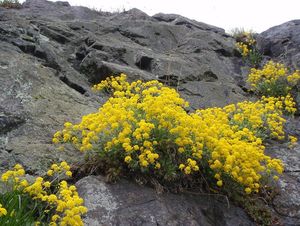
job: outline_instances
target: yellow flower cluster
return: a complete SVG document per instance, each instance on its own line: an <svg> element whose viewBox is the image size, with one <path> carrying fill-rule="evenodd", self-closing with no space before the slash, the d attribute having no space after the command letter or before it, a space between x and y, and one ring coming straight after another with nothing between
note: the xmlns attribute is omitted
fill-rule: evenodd
<svg viewBox="0 0 300 226"><path fill-rule="evenodd" d="M292 88L300 81L300 75L299 71L295 71L294 73L289 75L288 70L283 64L272 62L274 61L268 61L262 69L258 69L252 68L247 80L251 85L254 91L257 91L262 94L268 96L283 96L287 95Z"/></svg>
<svg viewBox="0 0 300 226"><path fill-rule="evenodd" d="M238 31L234 36L236 40L236 47L242 56L243 60L243 62L255 67L258 67L260 64L262 59L262 55L256 47L256 40L255 40L253 32Z"/></svg>
<svg viewBox="0 0 300 226"><path fill-rule="evenodd" d="M70 167L67 163L67 162L64 161L59 164L61 165L53 164L52 164L50 169L47 171L47 175L49 176L53 176L56 172L57 173L65 172L65 175L69 177L72 177L72 172L70 171Z"/></svg>
<svg viewBox="0 0 300 226"><path fill-rule="evenodd" d="M289 135L288 137L289 139L289 148L294 148L292 147L296 146L298 140L297 137Z"/></svg>
<svg viewBox="0 0 300 226"><path fill-rule="evenodd" d="M272 100L267 98L257 102L243 102L236 105L229 105L223 108L211 108L200 110L190 114L186 112L187 102L183 100L175 90L164 86L156 81L143 82L139 81L125 84L124 75L120 77L109 78L108 83L114 81L125 86L117 88L113 95L97 112L84 116L79 124L74 125L69 122L65 123L64 130L56 132L53 139L54 143L71 143L81 151L89 151L103 158L109 159L132 169L150 173L154 176L160 176L166 179L165 175L180 175L181 171L185 175L197 175L202 166L208 165L215 173L216 184L221 187L225 182L226 175L243 185L246 193L259 190L263 177L270 177L282 173L284 167L279 159L272 159L264 154L263 138L270 136L281 139L284 135L282 112L285 105L283 100ZM108 84L104 81L94 89L103 89Z"/></svg>
<svg viewBox="0 0 300 226"><path fill-rule="evenodd" d="M262 138L268 135L282 139L284 134L283 127L284 120L281 116L281 111L275 107L276 103L266 103L259 101L254 103L246 101L235 105L229 105L223 108L211 108L197 111L196 114L200 116L205 125L200 126L202 130L207 127L207 131L203 133L205 145L211 152L211 156L208 161L210 168L214 170L218 186L223 186L222 176L224 173L231 176L235 180L244 185L246 193L257 192L260 186L260 181L264 172L271 175L273 172L282 173L284 167L279 159L272 159L268 156L264 155L264 147L262 144Z"/></svg>
<svg viewBox="0 0 300 226"><path fill-rule="evenodd" d="M55 133L53 140L56 144L58 140L63 142L70 141L81 151L97 149L109 152L113 150L123 150L124 161L133 167L137 161L140 167L145 168L160 169L162 164L158 161L160 155L156 150L160 151L165 145L172 144L181 154L185 149L189 150L192 157L201 158L201 152L202 145L200 141L197 141L197 135L192 140L190 134L197 132L195 128L191 129L191 122L192 118L185 112L184 107L188 106L175 90L164 86L160 83L156 81L152 81L144 83L140 81L136 81L123 88L122 90L118 89L114 92L114 96L111 98L100 108L98 113L88 115L83 117L80 124L72 126L69 122L65 124L65 130ZM120 77L114 78L109 78L109 81L116 81L117 84L124 80L124 74ZM107 82L104 80L103 84L97 85L97 89L103 89Z"/></svg>
<svg viewBox="0 0 300 226"><path fill-rule="evenodd" d="M296 85L300 80L300 74L299 70L297 70L292 74L287 76L287 81L292 85Z"/></svg>
<svg viewBox="0 0 300 226"><path fill-rule="evenodd" d="M280 97L280 98L283 102L285 107L284 108L284 109L286 112L294 114L297 110L296 105L296 103L293 98L289 93L288 95L284 97Z"/></svg>
<svg viewBox="0 0 300 226"><path fill-rule="evenodd" d="M121 74L121 75L117 77L117 79L115 79L115 77L112 76L107 78L108 79L104 80L100 83L93 86L92 89L94 91L104 90L110 93L113 92L117 91L121 91L126 90L126 89L129 85L129 84L126 80L127 76L125 74Z"/></svg>
<svg viewBox="0 0 300 226"><path fill-rule="evenodd" d="M187 160L187 164L185 165L186 164L181 164L179 165L179 169L184 171L185 174L189 174L193 171L197 171L199 170L199 166L198 166L196 161L189 158Z"/></svg>
<svg viewBox="0 0 300 226"><path fill-rule="evenodd" d="M287 101L288 105L285 105L285 97L275 98L277 97L267 97L263 96L261 100L261 102L265 104L265 109L267 113L265 117L269 128L270 134L270 136L274 138L278 138L279 140L283 140L284 138L285 133L283 129L283 126L286 120L282 117L283 111L290 113L294 113L296 109L292 107L292 105Z"/></svg>
<svg viewBox="0 0 300 226"><path fill-rule="evenodd" d="M38 200L46 204L47 207L44 212L48 212L52 211L53 213L50 224L48 224L53 226L58 225L68 225L72 226L77 225L79 226L83 224L81 217L81 215L87 212L87 208L83 206L83 199L79 197L79 196L74 185L69 186L67 182L63 180L59 182L59 185L55 184L56 180L59 178L60 174L64 174L68 176L71 176L70 166L65 162L61 162L60 164L53 164L48 172L47 171L48 176L53 176L54 179L52 181L46 180L42 177L37 177L34 182L30 183L23 177L25 173L23 167L19 164L16 165L13 170L10 170L2 174L1 178L2 182L11 183L12 181L13 189L21 191L25 194L29 194L33 200ZM1 213L1 207L0 210Z"/></svg>
<svg viewBox="0 0 300 226"><path fill-rule="evenodd" d="M1 179L4 182L8 182L10 179L14 181L13 182L17 183L20 182L20 177L24 176L25 175L25 171L21 165L20 164L16 164L13 169L14 170L9 170L2 174ZM22 180L21 184L25 183Z"/></svg>
<svg viewBox="0 0 300 226"><path fill-rule="evenodd" d="M253 87L256 87L258 83L262 80L268 83L270 83L286 77L287 77L287 69L283 64L272 62L274 61L269 61L264 65L263 69L257 69L253 68L252 67L251 72L248 77L248 82L250 82Z"/></svg>
<svg viewBox="0 0 300 226"><path fill-rule="evenodd" d="M236 46L242 55L243 57L247 57L249 53L249 49L248 45L243 43L244 42L238 42L237 41Z"/></svg>
<svg viewBox="0 0 300 226"><path fill-rule="evenodd" d="M236 44L236 46L242 55L243 57L247 57L255 48L256 41L253 37L252 33L250 32L244 32L241 34L239 34L239 37L236 37L238 41Z"/></svg>
<svg viewBox="0 0 300 226"><path fill-rule="evenodd" d="M44 199L49 203L56 206L56 212L58 213L52 216L52 221L49 225L57 225L55 224L64 225L77 225L75 226L84 225L81 218L81 215L86 213L87 212L87 208L81 204L83 204L83 199L79 197L79 196L74 185L69 186L66 181L61 181L59 185L59 190L57 196L54 195L44 196Z"/></svg>

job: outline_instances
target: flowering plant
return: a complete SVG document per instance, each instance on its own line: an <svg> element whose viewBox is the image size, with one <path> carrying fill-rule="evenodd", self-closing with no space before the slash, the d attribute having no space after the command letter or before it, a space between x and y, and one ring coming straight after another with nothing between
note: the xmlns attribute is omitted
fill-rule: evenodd
<svg viewBox="0 0 300 226"><path fill-rule="evenodd" d="M53 164L45 177L37 177L32 183L25 178L25 171L19 163L12 169L2 174L1 179L1 185L3 185L4 192L0 196L0 225L27 225L31 224L38 225L67 225L78 226L83 225L81 215L87 212L87 208L83 206L83 200L78 195L75 185L70 185L64 180L60 180L64 176L71 177L72 175L69 165L65 162L61 162L60 164Z"/></svg>
<svg viewBox="0 0 300 226"><path fill-rule="evenodd" d="M249 62L251 66L258 67L262 59L262 57L260 53L256 47L256 40L255 40L253 32L247 32L243 30L238 30L232 35L235 37L236 41L236 46L238 50L242 56L244 60L245 61Z"/></svg>
<svg viewBox="0 0 300 226"><path fill-rule="evenodd" d="M292 90L296 88L300 81L300 73L297 69L294 73L289 73L289 71L284 64L278 63L272 62L274 61L269 61L264 65L262 69L258 69L252 68L247 80L250 84L253 90L259 94L267 96L272 96L276 97L283 96L287 96Z"/></svg>
<svg viewBox="0 0 300 226"><path fill-rule="evenodd" d="M285 121L281 114L286 108L281 99L266 98L255 103L249 102L243 102L236 105L230 105L223 108L211 108L199 110L194 113L188 113L185 109L188 105L175 90L165 86L157 81L151 81L147 82L137 81L130 83L126 81L126 75L122 74L118 77L111 77L92 88L96 91L105 89L112 92L112 96L97 112L84 116L79 124L65 123L63 130L56 132L53 138L53 143L70 143L82 152L86 152L91 158L98 158L100 162L105 163L105 169L116 167L122 172L133 172L146 174L165 182L175 181L179 182L188 178L198 179L201 175L214 182L217 186L221 187L229 180L233 180L239 183L244 189L246 193L257 192L267 178L279 179L277 175L283 172L283 165L281 161L265 155L264 151L263 138L270 137L282 139L284 135L283 126Z"/></svg>

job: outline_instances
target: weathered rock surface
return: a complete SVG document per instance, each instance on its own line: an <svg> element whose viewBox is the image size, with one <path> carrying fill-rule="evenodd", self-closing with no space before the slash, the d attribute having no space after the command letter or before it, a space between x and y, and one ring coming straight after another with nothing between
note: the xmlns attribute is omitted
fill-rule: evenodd
<svg viewBox="0 0 300 226"><path fill-rule="evenodd" d="M30 55L25 54L16 47L8 43L1 41L0 44L0 88L1 92L0 99L0 155L3 156L1 163L1 167L7 168L16 162L23 164L29 170L37 171L41 170L45 170L50 161L60 158L60 154L65 154L54 151L51 139L55 130L59 128L64 121L75 120L80 120L81 116L95 110L99 104L75 90L62 81L65 76L63 72L59 73L51 68L43 66L41 61Z"/></svg>
<svg viewBox="0 0 300 226"><path fill-rule="evenodd" d="M275 158L279 158L283 161L285 168L283 175L279 178L279 194L274 198L273 202L273 206L276 213L279 217L284 225L300 225L300 187L299 189L300 181L300 146L299 144L289 149L287 144L281 144L276 142L266 148L267 154ZM294 119L289 119L287 123L287 130L291 135L295 136L300 140L300 121L298 117Z"/></svg>
<svg viewBox="0 0 300 226"><path fill-rule="evenodd" d="M275 60L281 61L285 63L289 66L291 66L296 69L300 69L300 20L293 20L277 26L271 28L265 31L258 35L258 46L261 51L264 55L268 56Z"/></svg>
<svg viewBox="0 0 300 226"><path fill-rule="evenodd" d="M226 200L222 200L222 198L218 201L214 196L204 195L182 195L166 194L158 195L153 189L141 186L125 181L120 181L115 184L109 184L105 183L102 177L88 176L78 181L76 184L79 194L85 199L85 203L89 210L87 215L84 220L87 225L95 226L102 225L146 226L167 225L173 226L178 225L190 225L197 226L221 225L228 226L234 225L241 226L246 226L255 225L241 209L227 204Z"/></svg>
<svg viewBox="0 0 300 226"><path fill-rule="evenodd" d="M83 159L78 153L71 150L64 152L55 151L51 141L53 133L61 128L65 121L78 122L83 115L96 111L107 97L94 95L90 90L91 85L97 83L110 75L125 72L131 80L138 79L148 80L157 79L177 89L185 99L189 101L192 109L210 106L221 106L246 99L245 94L238 83L243 79L240 58L235 56L234 39L226 34L222 29L173 14L158 14L151 17L137 9L115 14L94 11L84 7L72 7L66 2L49 2L45 0L27 0L19 10L0 8L0 170L6 169L17 162L23 164L28 172L32 174L44 172L50 162L64 159L69 161ZM125 182L113 185L104 184L101 179L94 177L87 177L78 182L79 189L91 210L86 219L87 225L98 225L97 221L101 224L116 225L253 225L241 209L232 206L228 209L225 204L212 197L195 197L183 195L167 195L157 196L153 190ZM285 225L299 225L299 177L297 173L299 160L299 148L293 154L284 145L277 149L271 146L269 151L277 157L283 158L288 167L296 171L286 173L281 184L283 194L275 201L276 209L281 215ZM297 20L288 23L290 37L287 42L283 41L285 31L280 35L276 28L261 34L261 48L272 57L279 58L283 56L280 52L288 46L289 56L292 65L298 65L299 45L299 28ZM292 208L288 209L291 201Z"/></svg>

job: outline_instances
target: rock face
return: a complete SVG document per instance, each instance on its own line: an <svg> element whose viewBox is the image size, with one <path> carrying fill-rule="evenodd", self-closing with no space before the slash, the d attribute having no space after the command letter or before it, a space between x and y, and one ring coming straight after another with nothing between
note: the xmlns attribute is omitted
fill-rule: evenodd
<svg viewBox="0 0 300 226"><path fill-rule="evenodd" d="M241 59L235 56L235 48L234 39L225 33L222 29L172 14L158 14L151 17L137 9L115 14L94 11L84 7L72 7L66 2L51 2L44 0L27 0L19 10L0 8L0 170L4 170L18 162L24 166L27 172L32 174L44 172L51 162L63 159L68 161L84 159L71 149L64 152L55 151L51 141L53 133L61 128L65 121L78 122L83 115L93 112L105 102L106 96L95 96L89 87L111 75L123 72L127 74L130 80L141 79L146 80L157 79L177 89L185 99L189 101L192 109L210 106L221 106L247 99L239 84L243 73L240 67ZM164 195L158 197L152 189L141 187L124 181L114 185L107 185L100 179L93 176L81 179L77 184L82 195L86 200L90 211L86 219L88 225L253 225L242 210L217 200L210 196ZM296 171L285 177L281 187L285 192L276 202L278 212L282 214L283 224L299 225L299 181L296 180L299 160L298 148L294 154L284 154L290 151L284 145L278 152L274 144L269 150L276 156L284 157L284 161ZM300 29L297 21L288 22L287 32L283 28L275 27L261 34L261 48L270 56L281 59L284 49L288 46L288 57L292 65L299 65L299 35ZM289 203L293 199L293 212L289 212Z"/></svg>
<svg viewBox="0 0 300 226"><path fill-rule="evenodd" d="M108 184L104 182L103 178L94 176L89 176L78 181L76 184L79 194L85 199L85 203L89 210L88 214L84 220L87 225L96 226L100 225L149 226L164 225L168 226L183 225L204 226L217 225L232 226L230 225L245 226L249 226L254 225L245 214L242 209L228 205L226 200L221 201L217 201L214 196L210 196L206 195L202 196L165 194L159 195L151 188L143 187L124 181L120 181L115 184Z"/></svg>
<svg viewBox="0 0 300 226"><path fill-rule="evenodd" d="M220 106L245 99L244 93L237 84L239 69L235 63L240 61L234 54L234 40L221 29L176 15L158 14L151 17L137 9L133 9L126 12L115 14L97 12L84 7L72 7L66 2L51 2L43 0L28 0L23 4L23 8L18 10L0 8L0 75L0 88L1 92L0 101L1 154L6 160L2 162L4 168L16 162L20 162L33 171L43 170L50 160L62 158L63 153L48 152L52 149L51 140L52 134L61 127L65 121L77 122L85 114L93 112L103 103L102 99L93 95L90 90L91 86L111 75L123 72L127 74L131 80L138 79L148 80L157 79L177 89L190 103L193 109L206 106ZM74 153L70 152L69 157Z"/></svg>
<svg viewBox="0 0 300 226"><path fill-rule="evenodd" d="M275 60L281 61L295 69L300 69L300 20L293 20L277 26L271 28L265 31L258 35L258 44L259 48L263 54L270 57Z"/></svg>
<svg viewBox="0 0 300 226"><path fill-rule="evenodd" d="M136 9L117 14L100 13L83 7L72 7L67 3L58 2L54 3L40 0L29 0L24 3L22 10L1 10L1 17L4 22L1 26L1 39L17 47L25 53L32 55L41 60L43 65L68 74L66 78L72 83L78 84L74 71L80 72L88 81L87 86L102 80L109 75L124 72L132 79L158 79L177 88L185 98L189 100L193 108L221 105L242 100L244 93L237 84L236 80L239 76L239 70L234 63L239 60L234 55L235 50L234 39L226 34L223 29L187 19L178 15L172 15L158 14L151 17Z"/></svg>
<svg viewBox="0 0 300 226"><path fill-rule="evenodd" d="M60 158L60 153L54 151L51 139L55 130L59 128L64 121L72 120L76 118L80 119L82 115L94 111L99 104L72 88L64 82L64 75L49 67L45 67L38 59L30 55L25 54L16 47L6 42L0 41L0 63L1 67L0 74L0 143L1 167L6 168L17 162L21 163L29 170L38 171L44 169L49 165L49 161ZM81 77L75 70L73 75L78 75L78 81Z"/></svg>

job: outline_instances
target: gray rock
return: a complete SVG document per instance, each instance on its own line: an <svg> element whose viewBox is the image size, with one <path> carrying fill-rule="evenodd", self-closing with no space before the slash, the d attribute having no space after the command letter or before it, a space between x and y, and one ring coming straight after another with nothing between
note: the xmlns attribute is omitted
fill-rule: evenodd
<svg viewBox="0 0 300 226"><path fill-rule="evenodd" d="M24 52L35 56L43 60L43 65L59 71L68 71L64 62L77 71L86 74L89 86L100 81L110 75L125 72L132 79L141 79L145 80L158 79L177 88L187 100L191 102L192 108L198 108L204 106L211 106L212 99L218 99L217 104L223 105L245 99L245 93L240 87L238 80L239 74L235 66L239 59L233 55L235 50L234 39L226 34L223 29L192 20L178 15L170 14L158 14L151 17L138 9L134 9L120 13L109 14L95 11L82 7L72 7L64 2L51 2L44 0L28 0L23 5L23 9L14 12L15 16L0 25L1 32L0 38L18 47ZM207 85L219 89L222 95L213 96L214 92L203 92L203 90L211 90L206 85L199 82L194 84L193 92L188 92L185 84L194 81L208 81L212 84ZM15 18L23 18L19 21ZM171 81L165 81L172 77Z"/></svg>
<svg viewBox="0 0 300 226"><path fill-rule="evenodd" d="M283 62L289 66L293 67L295 69L300 69L300 53L299 55L300 47L300 20L293 20L271 28L265 31L258 35L257 39L257 43L259 48L263 54L270 57L275 60Z"/></svg>
<svg viewBox="0 0 300 226"><path fill-rule="evenodd" d="M155 190L122 180L114 184L107 184L102 177L88 176L78 181L76 184L79 194L84 198L86 207L90 210L84 219L86 225L96 226L99 225L129 225L127 226L142 225L148 226L155 225L194 225L205 226L213 225L218 226L245 225L255 225L241 209L227 204L226 200L218 199L212 195L192 195L164 194L158 195Z"/></svg>
<svg viewBox="0 0 300 226"><path fill-rule="evenodd" d="M73 159L71 152L60 153L54 150L54 146L51 143L51 138L56 130L60 129L64 121L78 121L82 115L95 111L100 103L89 97L83 95L66 82L59 78L56 71L51 68L43 66L41 61L37 58L27 54L22 53L13 45L5 42L1 42L0 49L0 63L1 67L0 74L0 88L1 92L0 99L0 152L6 154L5 162L7 162L6 167L13 165L16 162L23 164L25 168L34 172L44 172L51 162L62 158ZM77 72L73 71L77 78L80 79ZM64 73L66 77L69 73Z"/></svg>

